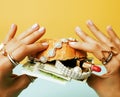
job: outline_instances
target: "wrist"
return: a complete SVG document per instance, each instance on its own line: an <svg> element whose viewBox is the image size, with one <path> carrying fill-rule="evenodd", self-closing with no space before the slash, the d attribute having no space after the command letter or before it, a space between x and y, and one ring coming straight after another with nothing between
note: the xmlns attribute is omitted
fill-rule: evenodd
<svg viewBox="0 0 120 97"><path fill-rule="evenodd" d="M120 84L120 80L116 78L116 81L114 81L112 79L108 79L108 80L112 80L111 82L102 82L105 83L100 85L102 86L98 86L100 87L96 89L97 94L98 92L99 97L120 97L120 86L119 88Z"/></svg>
<svg viewBox="0 0 120 97"><path fill-rule="evenodd" d="M105 91L102 93L98 93L99 97L120 97L120 91L111 91L107 90L107 92Z"/></svg>

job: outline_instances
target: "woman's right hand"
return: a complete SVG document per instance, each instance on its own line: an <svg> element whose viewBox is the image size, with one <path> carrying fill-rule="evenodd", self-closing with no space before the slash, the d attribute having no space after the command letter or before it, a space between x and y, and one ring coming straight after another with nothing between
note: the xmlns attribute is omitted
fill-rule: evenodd
<svg viewBox="0 0 120 97"><path fill-rule="evenodd" d="M12 56L14 62L15 61L20 62L27 56L41 51L47 48L48 46L48 44L46 43L37 43L36 41L40 39L44 34L45 32L45 28L43 27L40 28L38 24L36 24L31 27L16 37L15 36L17 29L17 25L13 24L12 25L10 30L6 36L5 40L3 41L4 47L0 52L0 97L17 97L21 91L27 87L31 82L31 81L27 75L21 75L19 76L12 74L13 69L15 66L11 61L9 57L7 55L8 55L11 56ZM6 52L7 54L6 56ZM2 53L3 52L5 53Z"/></svg>

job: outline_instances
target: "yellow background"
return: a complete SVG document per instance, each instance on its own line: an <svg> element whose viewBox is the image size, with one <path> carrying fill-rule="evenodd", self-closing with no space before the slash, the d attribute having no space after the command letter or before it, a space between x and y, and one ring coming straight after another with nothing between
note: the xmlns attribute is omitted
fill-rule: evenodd
<svg viewBox="0 0 120 97"><path fill-rule="evenodd" d="M106 33L106 26L108 25L112 25L116 32L119 34L120 28L120 0L0 0L0 41L2 41L8 31L11 24L14 23L18 25L18 34L19 34L28 28L33 24L35 23L39 23L42 26L46 27L46 33L44 37L49 37L54 38L54 37L58 38L65 37L74 37L78 38L74 32L74 28L78 25L88 33L91 34L87 27L86 26L86 20L90 19L94 21L102 31Z"/></svg>

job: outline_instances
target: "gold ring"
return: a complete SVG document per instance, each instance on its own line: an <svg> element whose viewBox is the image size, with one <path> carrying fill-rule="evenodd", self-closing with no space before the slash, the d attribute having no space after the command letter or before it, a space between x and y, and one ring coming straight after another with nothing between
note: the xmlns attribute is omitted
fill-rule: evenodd
<svg viewBox="0 0 120 97"><path fill-rule="evenodd" d="M114 54L112 51L105 51L108 53L108 57L106 57L104 56L101 60L103 65L107 64L109 61L110 63L110 61L112 58Z"/></svg>

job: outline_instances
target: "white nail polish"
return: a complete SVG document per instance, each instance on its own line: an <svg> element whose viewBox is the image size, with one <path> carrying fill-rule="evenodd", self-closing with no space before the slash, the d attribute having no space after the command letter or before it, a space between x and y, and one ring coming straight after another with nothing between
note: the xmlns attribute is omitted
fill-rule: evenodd
<svg viewBox="0 0 120 97"><path fill-rule="evenodd" d="M43 27L42 27L37 31L42 32L46 29Z"/></svg>
<svg viewBox="0 0 120 97"><path fill-rule="evenodd" d="M80 26L79 28L78 25L75 29L76 32L81 32Z"/></svg>
<svg viewBox="0 0 120 97"><path fill-rule="evenodd" d="M110 25L108 26L107 27L108 30L112 30L112 26Z"/></svg>
<svg viewBox="0 0 120 97"><path fill-rule="evenodd" d="M11 28L14 28L15 24L13 24L12 23Z"/></svg>
<svg viewBox="0 0 120 97"><path fill-rule="evenodd" d="M41 44L44 46L48 46L48 44L49 43L45 42Z"/></svg>
<svg viewBox="0 0 120 97"><path fill-rule="evenodd" d="M93 22L90 20L88 20L87 23L89 25L93 25Z"/></svg>
<svg viewBox="0 0 120 97"><path fill-rule="evenodd" d="M32 29L34 29L38 27L39 25L38 24L34 24L32 27Z"/></svg>
<svg viewBox="0 0 120 97"><path fill-rule="evenodd" d="M69 45L75 45L77 43L75 42L69 42Z"/></svg>

